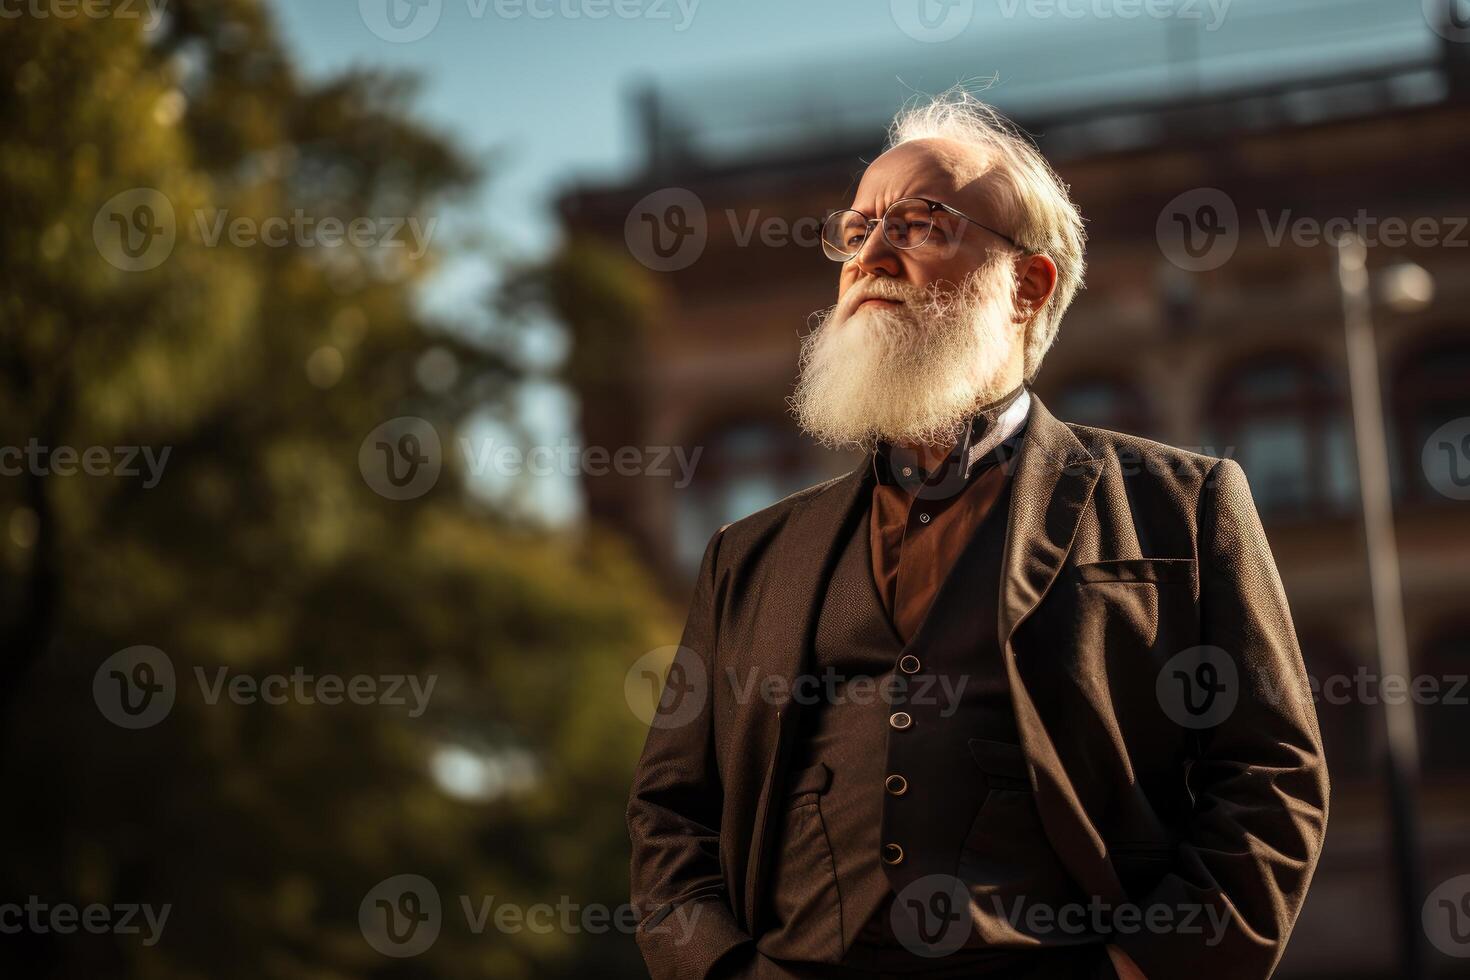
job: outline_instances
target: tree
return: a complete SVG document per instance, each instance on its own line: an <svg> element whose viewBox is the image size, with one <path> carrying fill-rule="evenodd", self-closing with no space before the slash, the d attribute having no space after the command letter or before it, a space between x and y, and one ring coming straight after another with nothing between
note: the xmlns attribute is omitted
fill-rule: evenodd
<svg viewBox="0 0 1470 980"><path fill-rule="evenodd" d="M486 513L464 493L453 433L469 410L505 403L517 380L514 363L480 340L426 320L414 296L440 255L381 239L330 247L323 223L367 218L375 236L401 218L400 242L480 177L456 148L412 120L410 82L367 72L312 85L294 73L258 0L176 0L155 32L140 19L30 16L0 22L0 191L5 288L0 295L0 446L20 450L0 459L1 732L8 799L0 898L74 906L171 905L160 939L34 927L1 938L0 957L30 976L572 976L590 969L637 972L631 937L574 930L474 932L459 900L615 906L626 899L625 791L643 729L622 695L628 665L667 636L667 613L623 545L597 532L551 534ZM444 904L440 938L417 957L386 957L367 942L358 911L379 881L410 872L430 879ZM148 727L125 728L102 693L119 650L156 648L173 670L173 707ZM409 461L403 434L439 437L439 479L405 499L376 465ZM377 702L328 704L321 678L375 678ZM382 703L393 676L433 685L425 711ZM455 765L479 774L479 793L451 794ZM288 692L280 705L263 700L277 678ZM254 241L286 223L281 245ZM411 429L378 426L409 416Z"/></svg>

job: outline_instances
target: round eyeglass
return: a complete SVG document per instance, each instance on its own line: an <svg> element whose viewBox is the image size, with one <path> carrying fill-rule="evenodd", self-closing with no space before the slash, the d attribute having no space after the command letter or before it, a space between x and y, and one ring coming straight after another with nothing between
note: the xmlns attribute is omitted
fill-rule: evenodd
<svg viewBox="0 0 1470 980"><path fill-rule="evenodd" d="M832 213L823 224L822 233L823 252L829 259L839 262L849 261L860 252L874 226L881 223L885 240L896 249L916 249L928 242L935 224L934 214L941 212L957 217L990 232L1017 249L1021 247L1013 238L970 217L957 209L936 200L918 197L910 197L896 201L885 210L882 219L870 218L855 209L844 209Z"/></svg>

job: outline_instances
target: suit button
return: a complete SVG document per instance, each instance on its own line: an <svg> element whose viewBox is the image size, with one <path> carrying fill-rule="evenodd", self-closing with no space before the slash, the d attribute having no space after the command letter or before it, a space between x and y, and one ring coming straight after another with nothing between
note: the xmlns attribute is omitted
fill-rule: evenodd
<svg viewBox="0 0 1470 980"><path fill-rule="evenodd" d="M907 780L901 775L893 774L886 777L885 782L885 789L891 795L896 796L900 796L907 792L908 787Z"/></svg>
<svg viewBox="0 0 1470 980"><path fill-rule="evenodd" d="M895 843L884 843L882 850L882 858L885 863L891 865L896 865L903 861L904 855L902 847Z"/></svg>
<svg viewBox="0 0 1470 980"><path fill-rule="evenodd" d="M920 670L921 664L918 658L910 653L901 657L898 662L900 670L907 674L915 674Z"/></svg>
<svg viewBox="0 0 1470 980"><path fill-rule="evenodd" d="M899 711L890 715L889 721L892 728L899 730L904 730L909 728L912 724L912 718L907 712Z"/></svg>

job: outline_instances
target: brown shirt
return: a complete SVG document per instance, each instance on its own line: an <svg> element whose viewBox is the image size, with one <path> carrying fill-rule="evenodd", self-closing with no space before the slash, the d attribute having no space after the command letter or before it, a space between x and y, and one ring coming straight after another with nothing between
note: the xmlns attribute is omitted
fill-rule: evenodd
<svg viewBox="0 0 1470 980"><path fill-rule="evenodd" d="M1020 387L997 402L978 410L970 427L935 471L926 474L912 456L881 445L872 458L876 479L872 492L869 527L873 574L878 593L901 639L907 643L922 623L940 587L961 552L1007 486L1009 467L1002 465L1012 455L1020 437L1029 403L1016 404L1026 390Z"/></svg>

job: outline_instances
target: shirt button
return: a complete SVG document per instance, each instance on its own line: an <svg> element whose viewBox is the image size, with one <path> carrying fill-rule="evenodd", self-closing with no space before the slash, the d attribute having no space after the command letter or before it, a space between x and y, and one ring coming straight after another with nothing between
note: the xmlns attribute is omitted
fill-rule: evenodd
<svg viewBox="0 0 1470 980"><path fill-rule="evenodd" d="M907 780L901 775L893 774L886 777L885 782L885 789L891 795L896 796L900 796L907 792L908 786Z"/></svg>
<svg viewBox="0 0 1470 980"><path fill-rule="evenodd" d="M911 476L913 472L912 467L906 466L902 468L902 474L905 476Z"/></svg>
<svg viewBox="0 0 1470 980"><path fill-rule="evenodd" d="M891 865L896 865L903 861L904 855L902 847L895 843L889 843L883 844L882 853L882 858L885 863Z"/></svg>
<svg viewBox="0 0 1470 980"><path fill-rule="evenodd" d="M920 512L919 519L922 524L926 524L930 522L931 518L929 513L925 512Z"/></svg>
<svg viewBox="0 0 1470 980"><path fill-rule="evenodd" d="M921 664L918 658L911 654L906 654L900 658L898 664L901 671L907 674L915 674L921 669Z"/></svg>
<svg viewBox="0 0 1470 980"><path fill-rule="evenodd" d="M912 718L907 712L899 711L890 715L889 721L892 728L899 730L905 730L912 726Z"/></svg>

